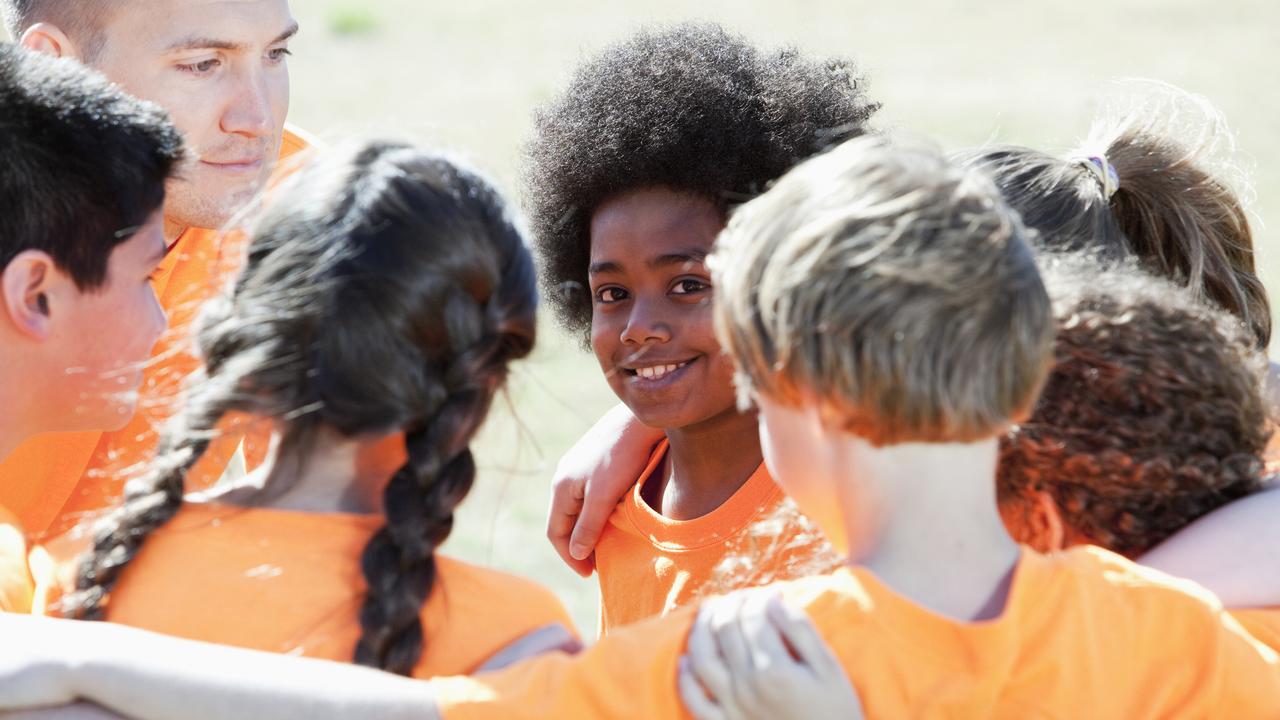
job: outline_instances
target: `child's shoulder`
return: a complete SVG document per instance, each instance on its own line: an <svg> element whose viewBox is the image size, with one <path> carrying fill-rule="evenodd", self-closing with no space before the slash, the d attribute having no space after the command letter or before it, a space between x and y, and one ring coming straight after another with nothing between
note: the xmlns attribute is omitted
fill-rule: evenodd
<svg viewBox="0 0 1280 720"><path fill-rule="evenodd" d="M561 622L569 628L573 627L568 611L555 593L540 583L525 577L504 571L471 563L436 552L437 583L446 598L461 603L469 602L473 599L490 599L514 610L527 617L543 620L547 623Z"/></svg>

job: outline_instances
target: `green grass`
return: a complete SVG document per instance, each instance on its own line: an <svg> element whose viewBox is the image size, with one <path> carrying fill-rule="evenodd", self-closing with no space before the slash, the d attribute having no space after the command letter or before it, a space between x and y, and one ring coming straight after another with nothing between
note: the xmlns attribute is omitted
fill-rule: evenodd
<svg viewBox="0 0 1280 720"><path fill-rule="evenodd" d="M331 10L328 19L328 27L331 33L341 36L362 35L374 33L380 28L380 22L378 17L371 8L364 6L338 6Z"/></svg>
<svg viewBox="0 0 1280 720"><path fill-rule="evenodd" d="M515 187L517 154L534 107L557 91L582 53L625 35L639 23L700 17L720 20L765 43L795 43L814 51L854 55L870 73L872 94L884 103L880 124L928 137L952 149L997 139L1064 151L1083 135L1099 98L1114 77L1153 77L1205 94L1226 114L1253 169L1259 259L1270 288L1280 287L1280 255L1270 248L1266 220L1280 220L1280 94L1274 91L1274 72L1280 65L1280 4L1261 0L1206 3L1196 0L1087 0L1071 4L992 0L964 3L936 0L873 3L866 0L706 0L695 5L674 0L639 3L588 3L583 1L426 3L416 0L365 0L383 22L374 42L337 43L324 31L335 11L349 5L337 0L298 0L292 8L304 28L294 43L292 121L329 140L372 134L422 140L469 158L508 188ZM548 483L557 458L613 400L592 360L561 336L545 332L535 359L524 364L513 381L511 409L495 414L477 445L484 473L464 507L447 549L457 555L536 577L559 592L588 633L595 625L595 585L565 570L542 536Z"/></svg>

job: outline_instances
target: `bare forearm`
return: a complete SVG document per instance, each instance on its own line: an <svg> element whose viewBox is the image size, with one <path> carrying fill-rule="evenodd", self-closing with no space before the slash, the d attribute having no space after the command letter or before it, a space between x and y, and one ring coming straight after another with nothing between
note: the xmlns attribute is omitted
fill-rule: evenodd
<svg viewBox="0 0 1280 720"><path fill-rule="evenodd" d="M190 720L239 720L252 717L268 717L277 720L319 720L356 717L383 720L435 720L437 716L428 683L343 663L328 662L192 642L105 624L83 623L72 639L80 641L79 661L69 666L71 694L135 720L167 720L178 716Z"/></svg>
<svg viewBox="0 0 1280 720"><path fill-rule="evenodd" d="M1267 607L1280 605L1280 513L1280 488L1271 488L1225 506L1199 519L1140 558L1140 563L1174 575L1193 580L1215 592L1227 607Z"/></svg>

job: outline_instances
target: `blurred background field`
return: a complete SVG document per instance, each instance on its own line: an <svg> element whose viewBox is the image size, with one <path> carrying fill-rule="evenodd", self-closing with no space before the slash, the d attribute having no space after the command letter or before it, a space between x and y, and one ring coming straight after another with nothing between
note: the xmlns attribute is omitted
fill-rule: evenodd
<svg viewBox="0 0 1280 720"><path fill-rule="evenodd" d="M512 192L517 188L519 150L535 107L555 93L583 54L624 36L641 23L694 19L716 19L765 44L796 44L814 52L851 55L869 74L872 95L885 104L878 123L935 139L949 149L997 140L1066 151L1082 136L1112 78L1154 77L1205 95L1227 115L1257 192L1254 207L1260 261L1270 289L1280 289L1280 252L1273 251L1268 221L1280 224L1280 4L1269 0L1119 0L1064 3L1004 0L901 0L895 3L860 0L705 0L701 2L545 0L535 3L476 0L456 4L405 0L296 0L292 7L303 29L294 44L292 121L327 140L374 133L411 138L443 146L472 161ZM480 443L482 478L462 510L447 549L458 555L533 576L559 591L586 632L595 632L595 582L581 580L562 565L542 535L549 479L560 454L614 401L593 360L548 323L535 359L517 368L508 401L491 420Z"/></svg>
<svg viewBox="0 0 1280 720"><path fill-rule="evenodd" d="M716 19L764 44L795 44L813 52L853 56L869 74L871 94L884 104L877 124L932 138L949 150L999 140L1065 151L1084 135L1100 96L1114 92L1113 78L1157 78L1207 96L1227 116L1255 191L1252 206L1260 268L1272 293L1280 290L1280 255L1271 242L1280 213L1280 4L1272 0L1083 0L1073 3L1002 0L790 0L705 0L701 2L585 0L426 2L419 0L293 0L293 11L303 29L292 45L292 122L328 141L371 134L413 139L449 149L487 171L505 188L515 192L519 152L533 109L556 92L582 54L622 37L642 23L694 19ZM543 537L550 475L560 454L614 401L592 358L547 323L536 356L516 369L509 395L484 429L478 450L483 477L462 509L447 551L536 578L558 590L587 634L595 633L595 585L566 570Z"/></svg>

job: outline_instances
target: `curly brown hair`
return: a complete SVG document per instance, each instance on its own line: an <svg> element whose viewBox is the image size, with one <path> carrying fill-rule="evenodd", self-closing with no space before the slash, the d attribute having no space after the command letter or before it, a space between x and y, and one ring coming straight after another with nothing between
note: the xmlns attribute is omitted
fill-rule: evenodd
<svg viewBox="0 0 1280 720"><path fill-rule="evenodd" d="M1007 513L1024 507L1033 491L1049 492L1070 532L1131 558L1140 555L1197 518L1229 502L1259 490L1263 484L1263 455L1272 431L1261 387L1266 360L1254 349L1252 334L1238 319L1197 299L1191 291L1142 272L1132 263L1100 268L1098 258L1045 258L1044 276L1053 299L1058 328L1054 366L1031 419L1013 428L1003 440L997 478L1001 507ZM1015 536L1028 532L1010 527Z"/></svg>

